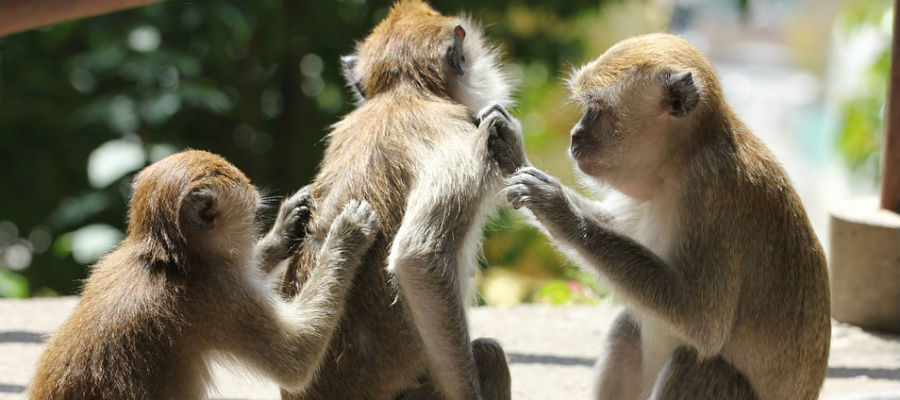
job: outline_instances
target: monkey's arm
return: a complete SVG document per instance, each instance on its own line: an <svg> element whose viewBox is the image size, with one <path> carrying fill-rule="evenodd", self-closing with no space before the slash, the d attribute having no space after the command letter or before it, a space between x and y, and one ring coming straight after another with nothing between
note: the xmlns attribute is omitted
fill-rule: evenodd
<svg viewBox="0 0 900 400"><path fill-rule="evenodd" d="M610 224L572 206L569 193L553 178L534 168L524 168L510 178L505 192L514 208L527 207L555 240L570 248L608 279L616 288L619 294L625 296L646 310L671 323L686 342L697 348L701 355L717 354L727 339L736 313L739 284L737 273L725 255L716 253L710 248L695 249L692 265L676 266L667 263L651 251L634 240L611 229Z"/></svg>
<svg viewBox="0 0 900 400"><path fill-rule="evenodd" d="M461 279L466 279L461 274L457 251L448 247L453 233L442 230L443 223L452 222L436 220L436 213L440 213L440 208L417 207L409 210L391 248L388 270L395 276L415 324L425 345L425 351L439 388L449 399L475 399L479 390L473 355L470 350L464 305L461 299Z"/></svg>
<svg viewBox="0 0 900 400"><path fill-rule="evenodd" d="M391 247L387 270L395 276L411 316L424 343L426 355L439 390L449 399L477 399L480 388L468 332L462 294L469 267L475 260L465 258L472 250L467 248L474 234L480 234L480 225L475 220L483 193L481 185L486 164L469 147L457 146L437 146L441 151L426 158L428 164L453 167L421 168L416 184L409 196L403 220ZM480 145L484 146L487 135L479 135Z"/></svg>
<svg viewBox="0 0 900 400"><path fill-rule="evenodd" d="M276 220L268 233L257 242L256 249L259 259L259 266L268 275L280 262L289 257L291 249L295 248L306 237L306 227L311 217L311 213L314 208L314 200L311 195L310 186L303 187L281 204Z"/></svg>
<svg viewBox="0 0 900 400"><path fill-rule="evenodd" d="M271 296L259 299L261 312L248 309L238 323L233 352L258 370L274 380L284 389L294 392L301 391L308 383L325 354L335 328L343 313L345 301L355 273L374 240L376 229L376 216L367 202L350 201L332 224L318 257L317 266L313 268L309 279L295 298L288 302L281 301ZM273 302L278 307L272 308Z"/></svg>

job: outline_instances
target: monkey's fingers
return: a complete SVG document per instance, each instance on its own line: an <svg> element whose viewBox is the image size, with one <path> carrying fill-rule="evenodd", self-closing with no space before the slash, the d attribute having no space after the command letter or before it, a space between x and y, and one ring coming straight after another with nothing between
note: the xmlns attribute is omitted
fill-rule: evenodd
<svg viewBox="0 0 900 400"><path fill-rule="evenodd" d="M367 230L372 236L378 230L379 224L379 220L377 212L376 212L370 208L370 212L368 213L367 218L364 225L368 228Z"/></svg>
<svg viewBox="0 0 900 400"><path fill-rule="evenodd" d="M283 209L276 222L276 227L281 236L285 238L288 242L290 247L293 247L303 240L308 234L307 226L310 219L310 213L308 208L304 206L287 209Z"/></svg>
<svg viewBox="0 0 900 400"><path fill-rule="evenodd" d="M526 172L526 170L531 169L531 167L526 168L522 168L512 175L504 180L505 184L508 186L519 185L523 185L531 189L535 189L539 188L542 184L546 184L548 183L535 176Z"/></svg>
<svg viewBox="0 0 900 400"><path fill-rule="evenodd" d="M487 142L488 151L491 157L502 169L510 162L508 154L510 151L508 143L498 135L496 131L492 131Z"/></svg>
<svg viewBox="0 0 900 400"><path fill-rule="evenodd" d="M371 206L368 202L355 200L350 200L344 207L337 219L333 222L328 234L328 241L336 241L330 245L342 250L339 251L347 251L351 250L356 253L367 250L374 240L376 231L375 226L377 218Z"/></svg>
<svg viewBox="0 0 900 400"><path fill-rule="evenodd" d="M480 110L477 115L477 119L476 124L480 126L481 124L491 113L496 112L501 114L506 119L511 120L512 118L506 109L500 104L497 102L495 102Z"/></svg>
<svg viewBox="0 0 900 400"><path fill-rule="evenodd" d="M371 207L368 202L352 199L346 203L341 213L355 220L360 221L364 220L367 213L371 212Z"/></svg>
<svg viewBox="0 0 900 400"><path fill-rule="evenodd" d="M516 173L517 175L521 174L533 177L542 182L548 184L555 185L557 181L553 177L534 167L526 167L519 169Z"/></svg>
<svg viewBox="0 0 900 400"><path fill-rule="evenodd" d="M307 185L300 189L288 198L284 203L284 207L287 209L292 209L298 207L304 206L312 212L315 208L315 202L311 192L311 185Z"/></svg>
<svg viewBox="0 0 900 400"><path fill-rule="evenodd" d="M530 197L531 190L525 184L513 184L502 190L501 195L505 195L505 196L510 204L514 209L519 209L531 201L531 195Z"/></svg>
<svg viewBox="0 0 900 400"><path fill-rule="evenodd" d="M365 201L361 201L354 212L354 217L361 225L363 232L367 237L373 236L378 224L378 218L377 214L372 207L371 204Z"/></svg>
<svg viewBox="0 0 900 400"><path fill-rule="evenodd" d="M292 233L296 239L301 239L305 237L308 233L308 225L311 219L311 210L307 206L303 205L294 209L294 213L296 214L296 221L293 225Z"/></svg>

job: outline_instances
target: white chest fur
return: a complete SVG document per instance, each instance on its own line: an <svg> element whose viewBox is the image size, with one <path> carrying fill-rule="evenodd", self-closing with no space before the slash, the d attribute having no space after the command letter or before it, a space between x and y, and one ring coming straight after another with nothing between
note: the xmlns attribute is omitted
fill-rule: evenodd
<svg viewBox="0 0 900 400"><path fill-rule="evenodd" d="M677 228L678 216L670 201L653 201L638 203L628 200L616 199L615 213L618 224L617 228L666 262L671 262L677 242ZM676 348L684 343L669 330L668 324L652 315L634 307L631 311L641 328L641 351L642 355L641 398L646 398L650 396L658 375Z"/></svg>

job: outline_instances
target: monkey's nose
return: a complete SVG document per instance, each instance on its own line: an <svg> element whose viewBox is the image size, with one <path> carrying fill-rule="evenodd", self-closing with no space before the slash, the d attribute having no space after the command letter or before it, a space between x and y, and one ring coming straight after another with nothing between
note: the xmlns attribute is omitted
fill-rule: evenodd
<svg viewBox="0 0 900 400"><path fill-rule="evenodd" d="M570 133L571 138L571 142L573 145L583 140L584 136L586 135L584 127L579 123L573 127Z"/></svg>

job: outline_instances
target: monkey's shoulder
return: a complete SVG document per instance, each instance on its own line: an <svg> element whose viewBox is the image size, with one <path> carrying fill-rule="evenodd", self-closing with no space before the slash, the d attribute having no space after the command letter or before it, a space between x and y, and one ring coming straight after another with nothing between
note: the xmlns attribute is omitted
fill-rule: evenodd
<svg viewBox="0 0 900 400"><path fill-rule="evenodd" d="M420 136L432 132L446 132L450 130L475 130L470 111L462 104L443 98L428 98L412 100L406 99L395 99L386 97L373 99L350 113L332 127L332 135L339 135L345 132L358 132L355 134L377 134L383 138L387 135L396 134L402 137L414 137L417 132Z"/></svg>

